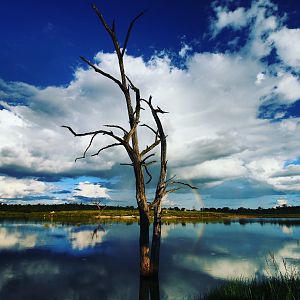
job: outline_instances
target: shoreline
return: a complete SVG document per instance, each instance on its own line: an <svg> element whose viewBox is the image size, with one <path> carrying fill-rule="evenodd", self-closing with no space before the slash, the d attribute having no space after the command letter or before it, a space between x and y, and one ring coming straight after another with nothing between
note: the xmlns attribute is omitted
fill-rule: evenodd
<svg viewBox="0 0 300 300"><path fill-rule="evenodd" d="M125 222L139 222L138 210L104 210L100 212L96 210L62 211L14 211L10 210L8 211L4 210L0 212L0 220L9 220L44 221L78 223L96 223L100 221ZM288 214L284 214L280 213L276 214L266 214L262 213L258 214L242 214L218 212L192 211L168 211L163 213L162 218L163 223L173 222L175 223L220 222L230 223L231 222L238 222L242 223L248 221L254 223L255 219L272 221L272 219L277 219L283 221L286 219L293 219L293 221L300 221L300 213Z"/></svg>

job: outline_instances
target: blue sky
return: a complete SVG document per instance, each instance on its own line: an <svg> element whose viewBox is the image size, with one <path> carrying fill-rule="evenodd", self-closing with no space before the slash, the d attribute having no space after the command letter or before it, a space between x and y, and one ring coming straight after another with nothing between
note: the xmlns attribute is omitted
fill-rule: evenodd
<svg viewBox="0 0 300 300"><path fill-rule="evenodd" d="M152 94L155 102L171 113L163 119L169 140L169 173L200 187L197 193L187 191L169 196L164 205L191 207L230 206L269 207L277 204L278 198L291 205L300 205L299 125L300 109L300 13L297 1L144 1L102 1L97 4L110 24L115 17L118 36L121 41L132 18L143 10L147 11L134 28L125 59L128 73L140 88L145 98ZM7 203L29 203L92 202L98 199L116 205L134 205L133 175L130 168L122 167L118 163L128 161L122 149L104 152L100 157L73 162L86 148L87 139L75 139L59 126L67 124L80 131L99 129L105 123L128 125L121 96L113 84L95 74L80 61L79 56L84 55L112 74L116 74L116 61L110 41L93 12L88 1L66 1L18 1L1 3L0 20L0 201ZM91 153L109 142L107 138L97 139ZM151 137L140 129L141 143L146 145ZM149 197L153 192L153 186L149 186ZM158 172L154 165L152 173ZM150 119L145 112L145 121Z"/></svg>

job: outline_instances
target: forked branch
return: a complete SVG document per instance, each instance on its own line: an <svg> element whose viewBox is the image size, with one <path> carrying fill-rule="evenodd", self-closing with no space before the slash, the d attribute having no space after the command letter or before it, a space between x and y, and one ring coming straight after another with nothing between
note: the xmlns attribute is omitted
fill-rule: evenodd
<svg viewBox="0 0 300 300"><path fill-rule="evenodd" d="M167 184L169 185L173 184L182 185L186 186L192 189L198 189L197 187L193 186L190 184L184 182L176 181L171 181Z"/></svg>
<svg viewBox="0 0 300 300"><path fill-rule="evenodd" d="M109 128L116 128L122 130L124 133L124 135L128 135L128 131L121 126L117 125L109 125L105 124L107 125L102 125Z"/></svg>
<svg viewBox="0 0 300 300"><path fill-rule="evenodd" d="M160 143L160 174L156 190L156 193L154 201L153 200L152 205L155 205L156 203L160 203L161 200L166 193L166 182L165 184L167 173L167 149L166 136L164 132L162 124L158 115L158 113L166 113L158 107L157 109L154 108L152 104L152 95L151 97L150 95L149 100L141 99L141 101L144 101L149 107L151 109L152 115L155 121L160 139L154 142L151 146L146 148L141 154L145 154L150 151L149 148L153 147L153 148L158 144Z"/></svg>
<svg viewBox="0 0 300 300"><path fill-rule="evenodd" d="M152 144L150 146L146 146L146 147L140 154L142 158L145 154L146 154L152 150L157 146L160 144L161 140L159 140L161 139L157 140Z"/></svg>
<svg viewBox="0 0 300 300"><path fill-rule="evenodd" d="M144 127L145 127L152 131L155 135L157 138L158 134L158 131L153 129L152 127L147 124L143 124L139 126Z"/></svg>
<svg viewBox="0 0 300 300"><path fill-rule="evenodd" d="M122 53L121 52L122 57L124 56L127 46L128 41L133 27L135 23L144 13L144 11L142 12L135 17L131 22L128 29L125 39L123 46Z"/></svg>
<svg viewBox="0 0 300 300"><path fill-rule="evenodd" d="M92 137L88 146L86 149L82 158L85 158L85 155L87 151L90 147L91 146L95 136L98 134L107 135L113 138L119 142L105 147L104 148L104 149L101 148L98 152L100 153L103 150L115 146L119 145L119 144L124 146L127 152L130 157L131 158L133 154L133 150L129 144L124 139L120 137L115 135L112 131L100 130L82 133L78 133L73 130L70 126L66 126L64 125L60 127L66 128L76 137L88 136L92 135ZM98 154L94 154L93 156L97 155Z"/></svg>
<svg viewBox="0 0 300 300"><path fill-rule="evenodd" d="M115 143L108 145L104 147L103 147L97 151L97 152L91 155L91 156L95 156L99 155L101 151L114 147L122 145L121 143Z"/></svg>
<svg viewBox="0 0 300 300"><path fill-rule="evenodd" d="M117 84L123 92L126 92L120 80L119 80L110 74L102 70L98 67L96 66L90 61L84 57L82 56L80 56L81 59L91 67L93 68L95 72L99 73L105 77L108 78Z"/></svg>
<svg viewBox="0 0 300 300"><path fill-rule="evenodd" d="M86 156L86 154L88 150L91 146L94 139L97 134L96 132L91 138L89 144L85 150L83 156L81 157L76 158L75 161L75 162L80 159L84 159Z"/></svg>
<svg viewBox="0 0 300 300"><path fill-rule="evenodd" d="M148 184L151 182L152 178L152 176L148 169L146 165L144 163L143 167L144 167L146 172L149 177L148 181L145 183Z"/></svg>

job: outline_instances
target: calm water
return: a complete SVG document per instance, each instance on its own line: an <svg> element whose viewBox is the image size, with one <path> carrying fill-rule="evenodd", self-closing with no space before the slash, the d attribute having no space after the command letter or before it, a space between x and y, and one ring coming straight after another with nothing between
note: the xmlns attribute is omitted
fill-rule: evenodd
<svg viewBox="0 0 300 300"><path fill-rule="evenodd" d="M140 284L138 270L138 224L106 223L93 235L96 225L69 226L51 223L26 223L5 221L0 224L0 299L44 299L75 299L138 299ZM291 264L300 266L300 221L277 224L275 219L273 223L256 222L246 223L233 222L225 224L221 223L177 224L164 225L162 229L161 263L159 283L160 299L191 299L210 288L231 278L259 276L265 273L268 268L265 260L270 251L277 257L283 257ZM283 269L283 263L278 266Z"/></svg>

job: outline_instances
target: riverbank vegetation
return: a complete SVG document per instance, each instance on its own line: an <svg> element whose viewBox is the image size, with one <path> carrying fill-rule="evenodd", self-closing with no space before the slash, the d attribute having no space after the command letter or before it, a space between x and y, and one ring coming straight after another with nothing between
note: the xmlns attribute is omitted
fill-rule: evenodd
<svg viewBox="0 0 300 300"><path fill-rule="evenodd" d="M281 278L265 278L262 280L253 279L251 280L233 280L228 283L213 290L208 294L201 299L204 300L214 300L218 299L227 300L296 300L300 299L300 280L299 276L294 278L289 278L285 279Z"/></svg>
<svg viewBox="0 0 300 300"><path fill-rule="evenodd" d="M132 206L122 207L92 205L76 204L69 204L47 205L40 204L34 205L16 205L0 204L0 219L48 220L60 221L89 222L93 222L101 220L110 220L129 221L134 222L138 220L139 216L138 210ZM300 218L300 207L289 207L281 207L266 209L259 208L257 209L251 209L241 208L237 209L221 208L207 208L199 210L194 209L190 210L176 207L164 209L162 217L164 222L172 221L185 222L214 221L223 221L229 224L233 221L238 221L243 224L249 222L255 218Z"/></svg>
<svg viewBox="0 0 300 300"><path fill-rule="evenodd" d="M232 300L300 300L300 276L299 269L294 265L288 265L286 260L282 258L276 258L274 254L271 252L266 260L267 264L266 272L266 276L260 279L256 278L248 279L234 279L221 286L217 287L201 298L203 300L215 300L215 299Z"/></svg>

